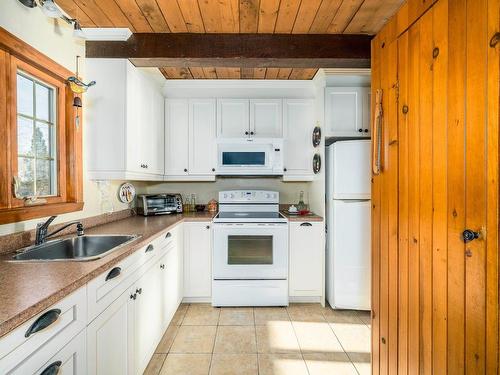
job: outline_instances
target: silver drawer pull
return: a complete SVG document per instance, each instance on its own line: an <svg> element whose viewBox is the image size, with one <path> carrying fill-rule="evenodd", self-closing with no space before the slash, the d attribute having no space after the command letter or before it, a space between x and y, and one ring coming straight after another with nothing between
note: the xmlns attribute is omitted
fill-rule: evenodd
<svg viewBox="0 0 500 375"><path fill-rule="evenodd" d="M105 281L111 280L112 279L120 275L121 273L121 268L119 267L115 267L109 272L105 279Z"/></svg>
<svg viewBox="0 0 500 375"><path fill-rule="evenodd" d="M60 361L56 361L51 364L46 368L44 369L40 375L57 375L59 372L62 362Z"/></svg>
<svg viewBox="0 0 500 375"><path fill-rule="evenodd" d="M61 313L61 309L53 309L46 312L39 317L29 328L26 332L25 335L26 338L37 332L38 332L46 328L52 324L57 321Z"/></svg>

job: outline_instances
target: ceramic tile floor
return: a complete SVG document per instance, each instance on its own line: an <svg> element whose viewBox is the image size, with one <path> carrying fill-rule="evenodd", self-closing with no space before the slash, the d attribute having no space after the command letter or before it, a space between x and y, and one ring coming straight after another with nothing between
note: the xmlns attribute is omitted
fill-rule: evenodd
<svg viewBox="0 0 500 375"><path fill-rule="evenodd" d="M286 308L214 308L207 304L182 304L179 308L156 350L145 372L148 375L324 375L367 375L371 374L370 357L370 312L348 311L335 311L328 307L324 308L317 304L293 304Z"/></svg>

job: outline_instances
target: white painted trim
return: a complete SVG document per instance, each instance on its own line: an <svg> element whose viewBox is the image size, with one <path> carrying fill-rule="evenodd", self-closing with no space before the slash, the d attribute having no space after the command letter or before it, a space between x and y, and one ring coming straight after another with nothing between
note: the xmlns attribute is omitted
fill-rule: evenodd
<svg viewBox="0 0 500 375"><path fill-rule="evenodd" d="M85 36L86 40L97 41L126 41L133 34L129 28L82 28Z"/></svg>
<svg viewBox="0 0 500 375"><path fill-rule="evenodd" d="M185 297L182 299L182 303L211 303L211 297Z"/></svg>
<svg viewBox="0 0 500 375"><path fill-rule="evenodd" d="M312 85L312 80L245 80L237 79L239 80L217 79L207 79L199 80L193 79L195 80L167 80L163 88L239 88L237 89L246 88L275 88L310 88Z"/></svg>
<svg viewBox="0 0 500 375"><path fill-rule="evenodd" d="M338 75L371 75L371 69L369 68L328 68L324 69L320 69L322 70L325 76Z"/></svg>
<svg viewBox="0 0 500 375"><path fill-rule="evenodd" d="M320 296L289 296L289 302L292 303L321 303L322 301L322 297Z"/></svg>

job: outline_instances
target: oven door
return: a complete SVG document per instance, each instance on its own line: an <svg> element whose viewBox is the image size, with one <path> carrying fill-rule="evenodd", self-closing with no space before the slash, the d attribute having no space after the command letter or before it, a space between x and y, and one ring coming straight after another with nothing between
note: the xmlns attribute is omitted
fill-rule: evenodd
<svg viewBox="0 0 500 375"><path fill-rule="evenodd" d="M214 228L213 272L215 280L234 279L260 279L283 280L287 279L288 269L288 225L284 223L215 223Z"/></svg>

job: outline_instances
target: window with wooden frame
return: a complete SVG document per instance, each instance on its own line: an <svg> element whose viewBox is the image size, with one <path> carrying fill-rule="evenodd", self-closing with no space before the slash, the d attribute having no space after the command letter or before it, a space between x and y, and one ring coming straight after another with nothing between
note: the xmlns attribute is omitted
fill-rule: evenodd
<svg viewBox="0 0 500 375"><path fill-rule="evenodd" d="M75 122L75 109L72 105L74 97L66 79L74 74L0 27L0 137L4 146L0 150L0 224L8 223L80 210L83 208L82 187L81 126Z"/></svg>

